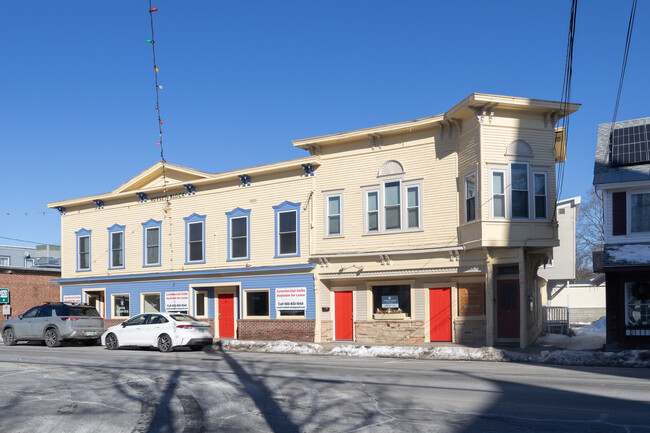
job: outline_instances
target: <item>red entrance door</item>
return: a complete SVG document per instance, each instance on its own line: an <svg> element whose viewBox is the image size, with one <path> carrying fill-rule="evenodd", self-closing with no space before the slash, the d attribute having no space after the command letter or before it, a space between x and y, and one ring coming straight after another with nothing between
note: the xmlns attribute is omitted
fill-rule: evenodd
<svg viewBox="0 0 650 433"><path fill-rule="evenodd" d="M519 284L519 280L499 280L497 283L497 336L503 338L518 338L520 329Z"/></svg>
<svg viewBox="0 0 650 433"><path fill-rule="evenodd" d="M452 341L451 322L451 288L436 288L434 289L429 289L430 333L430 341Z"/></svg>
<svg viewBox="0 0 650 433"><path fill-rule="evenodd" d="M234 338L234 295L231 293L218 294L218 309L219 313L218 315L219 337L222 338Z"/></svg>
<svg viewBox="0 0 650 433"><path fill-rule="evenodd" d="M353 340L353 295L352 291L335 291L335 322L334 326L335 330L335 340Z"/></svg>

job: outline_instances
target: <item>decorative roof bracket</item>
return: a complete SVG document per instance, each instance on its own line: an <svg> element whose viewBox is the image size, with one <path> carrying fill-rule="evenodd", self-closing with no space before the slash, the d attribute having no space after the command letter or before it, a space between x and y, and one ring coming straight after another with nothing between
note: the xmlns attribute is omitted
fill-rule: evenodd
<svg viewBox="0 0 650 433"><path fill-rule="evenodd" d="M245 174L238 176L240 180L242 182L241 186L243 187L252 185L251 184L251 180L249 175Z"/></svg>
<svg viewBox="0 0 650 433"><path fill-rule="evenodd" d="M57 206L56 208L60 213L61 215L65 215L66 213L66 208L61 206Z"/></svg>
<svg viewBox="0 0 650 433"><path fill-rule="evenodd" d="M195 186L192 184L185 184L183 185L186 189L188 194L191 195L195 194L196 190L195 191Z"/></svg>
<svg viewBox="0 0 650 433"><path fill-rule="evenodd" d="M93 200L93 201L97 207L97 209L103 209L104 207L104 202L101 200L97 199Z"/></svg>
<svg viewBox="0 0 650 433"><path fill-rule="evenodd" d="M315 168L314 168L313 164L309 163L305 164L302 164L302 169L304 170L305 174L305 176L314 176L314 172Z"/></svg>
<svg viewBox="0 0 650 433"><path fill-rule="evenodd" d="M136 192L136 194L140 200L141 204L143 202L147 202L148 198L146 193L142 192Z"/></svg>

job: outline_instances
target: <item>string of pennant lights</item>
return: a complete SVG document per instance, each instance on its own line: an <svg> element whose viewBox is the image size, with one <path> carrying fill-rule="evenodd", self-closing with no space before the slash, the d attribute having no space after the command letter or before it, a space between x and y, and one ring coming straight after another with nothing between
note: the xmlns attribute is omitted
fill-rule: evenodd
<svg viewBox="0 0 650 433"><path fill-rule="evenodd" d="M147 43L151 44L152 49L155 84L155 100L156 98L155 109L157 114L159 135L157 145L160 149L161 167L163 183L163 189L165 201L165 213L169 210L171 203L170 197L168 193L166 174L166 161L164 157L163 140L163 122L161 116L159 92L164 88L158 81L158 76L159 70L157 66L155 48L154 25L154 13L158 11L158 7L152 7L152 1L149 0L149 9L151 28L151 39L146 40Z"/></svg>

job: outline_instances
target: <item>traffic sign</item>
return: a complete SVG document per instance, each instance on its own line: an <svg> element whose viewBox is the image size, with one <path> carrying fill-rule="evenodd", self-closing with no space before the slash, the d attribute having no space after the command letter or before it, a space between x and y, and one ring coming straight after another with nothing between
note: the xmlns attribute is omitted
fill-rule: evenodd
<svg viewBox="0 0 650 433"><path fill-rule="evenodd" d="M9 303L9 289L3 288L1 289L0 290L0 304L5 304Z"/></svg>

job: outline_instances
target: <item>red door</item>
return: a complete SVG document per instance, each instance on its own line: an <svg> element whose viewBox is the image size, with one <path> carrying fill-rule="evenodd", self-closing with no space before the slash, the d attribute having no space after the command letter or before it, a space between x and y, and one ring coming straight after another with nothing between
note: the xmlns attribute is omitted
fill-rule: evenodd
<svg viewBox="0 0 650 433"><path fill-rule="evenodd" d="M433 289L429 289L430 333L430 341L452 341L451 318L451 288L437 288Z"/></svg>
<svg viewBox="0 0 650 433"><path fill-rule="evenodd" d="M231 293L218 294L218 310L219 312L218 316L219 336L221 338L234 338L234 295Z"/></svg>
<svg viewBox="0 0 650 433"><path fill-rule="evenodd" d="M352 291L335 291L335 336L335 340L353 340L353 295Z"/></svg>
<svg viewBox="0 0 650 433"><path fill-rule="evenodd" d="M518 338L520 329L519 284L519 280L499 280L497 283L497 337L506 338Z"/></svg>

